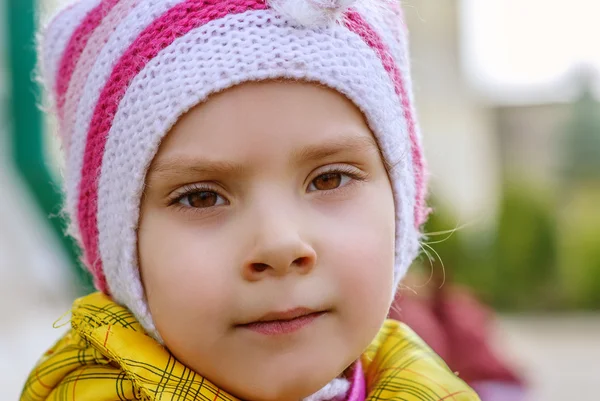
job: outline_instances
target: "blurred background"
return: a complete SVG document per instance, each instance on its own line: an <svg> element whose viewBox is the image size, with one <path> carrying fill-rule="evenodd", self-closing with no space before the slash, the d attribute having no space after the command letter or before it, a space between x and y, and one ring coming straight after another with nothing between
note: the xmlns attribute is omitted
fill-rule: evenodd
<svg viewBox="0 0 600 401"><path fill-rule="evenodd" d="M600 51L596 41L600 37L599 4L593 0L413 0L402 1L410 30L415 94L431 176L431 202L434 212L428 225L424 256L416 263L402 291L409 298L432 300L441 288L461 288L485 313L484 340L527 389L527 401L596 400L600 373L600 117ZM34 82L35 50L33 38L37 16L47 16L67 0L0 0L0 233L0 394L4 400L17 399L26 375L39 356L65 329L63 316L74 298L91 290L90 281L77 264L74 244L62 235L64 224L60 214L60 152L51 132L55 124L38 110L43 96ZM410 303L399 307L410 313ZM469 320L468 313L454 318Z"/></svg>

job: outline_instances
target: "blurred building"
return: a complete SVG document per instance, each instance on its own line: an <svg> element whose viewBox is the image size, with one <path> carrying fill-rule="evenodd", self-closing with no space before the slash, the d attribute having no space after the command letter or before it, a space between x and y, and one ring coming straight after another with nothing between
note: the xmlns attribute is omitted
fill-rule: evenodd
<svg viewBox="0 0 600 401"><path fill-rule="evenodd" d="M479 76L464 53L469 40L464 36L474 34L469 28L465 16L465 1L449 0L445 1L404 1L404 11L410 31L415 94L431 175L432 196L460 216L458 224L471 223L482 227L493 222L504 181L517 177L542 188L551 188L556 185L563 160L565 130L574 112L575 104L583 92L582 77L591 91L600 85L600 79L590 75L590 70L574 68L559 79L542 85L516 88L495 88L493 84L482 85L483 77Z"/></svg>
<svg viewBox="0 0 600 401"><path fill-rule="evenodd" d="M538 103L515 105L497 105L494 109L496 135L498 140L502 169L506 177L518 177L542 188L557 189L573 168L571 179L583 178L587 173L575 166L584 163L592 164L582 159L597 159L600 155L600 118L600 107L593 97L593 86L597 78L592 69L579 69L565 80L572 92L569 101ZM600 162L589 169L599 169L596 177L600 175Z"/></svg>
<svg viewBox="0 0 600 401"><path fill-rule="evenodd" d="M556 185L557 174L560 169L560 138L564 132L560 129L565 126L572 112L572 105L562 103L549 103L543 104L512 106L499 106L494 108L495 124L501 158L501 164L505 173L510 176L515 176L544 187Z"/></svg>
<svg viewBox="0 0 600 401"><path fill-rule="evenodd" d="M493 110L467 84L461 63L460 0L441 1L412 1L404 3L404 11L411 34L411 45L415 95L431 176L432 195L454 211L459 217L457 224L471 223L484 224L493 216L497 205L500 181L499 156L496 151L495 118Z"/></svg>

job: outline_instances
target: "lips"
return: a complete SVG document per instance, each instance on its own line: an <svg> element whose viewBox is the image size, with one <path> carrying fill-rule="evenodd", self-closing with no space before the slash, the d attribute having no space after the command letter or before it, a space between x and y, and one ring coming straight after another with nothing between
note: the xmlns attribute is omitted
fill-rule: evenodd
<svg viewBox="0 0 600 401"><path fill-rule="evenodd" d="M275 312L269 313L257 320L249 323L238 325L238 327L259 333L260 334L272 336L279 335L290 334L300 330L309 325L327 312L323 311L316 311L305 308L296 308L291 310L280 312Z"/></svg>

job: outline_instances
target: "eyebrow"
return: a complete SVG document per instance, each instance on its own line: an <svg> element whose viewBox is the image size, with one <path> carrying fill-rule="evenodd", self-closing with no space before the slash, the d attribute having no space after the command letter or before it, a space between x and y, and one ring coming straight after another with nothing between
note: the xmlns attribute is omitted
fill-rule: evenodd
<svg viewBox="0 0 600 401"><path fill-rule="evenodd" d="M379 148L375 140L371 135L367 136L354 136L346 136L323 143L307 146L299 150L293 152L292 156L292 160L299 164L307 162L316 161L344 152L352 152L357 153L371 151L379 152Z"/></svg>
<svg viewBox="0 0 600 401"><path fill-rule="evenodd" d="M151 166L148 173L148 177L179 175L209 175L214 174L226 176L239 176L244 174L248 170L242 164L226 161L212 161L207 159L178 156L162 160L156 160ZM320 160L345 152L355 153L372 151L379 152L379 149L375 140L372 136L346 136L329 141L313 145L309 145L293 152L290 160L297 164L301 164Z"/></svg>
<svg viewBox="0 0 600 401"><path fill-rule="evenodd" d="M240 175L244 173L244 166L240 164L224 161L211 161L206 159L183 157L174 157L164 160L157 160L156 163L153 163L149 171L149 176L157 175L164 176L168 176L177 174L188 175L217 174L220 175Z"/></svg>

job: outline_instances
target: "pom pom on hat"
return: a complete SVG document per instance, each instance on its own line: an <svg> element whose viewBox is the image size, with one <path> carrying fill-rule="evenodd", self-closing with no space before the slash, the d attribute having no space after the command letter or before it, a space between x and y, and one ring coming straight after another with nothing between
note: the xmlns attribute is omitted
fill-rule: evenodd
<svg viewBox="0 0 600 401"><path fill-rule="evenodd" d="M290 18L304 26L310 27L327 26L332 24L340 20L348 9L355 4L357 0L268 0L269 5L275 10L282 15Z"/></svg>

